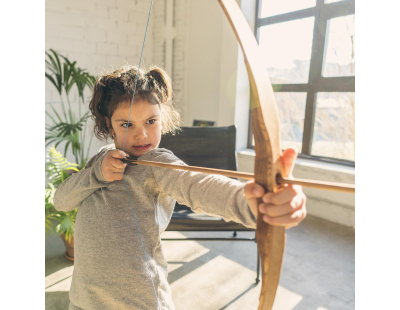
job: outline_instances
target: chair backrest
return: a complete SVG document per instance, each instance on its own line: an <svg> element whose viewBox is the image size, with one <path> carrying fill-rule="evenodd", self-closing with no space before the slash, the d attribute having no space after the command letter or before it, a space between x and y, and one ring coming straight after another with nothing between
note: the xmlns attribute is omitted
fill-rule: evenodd
<svg viewBox="0 0 400 310"><path fill-rule="evenodd" d="M167 134L161 138L161 142L159 147L169 149L179 158L189 165L230 170L237 170L235 150L236 136L236 127L234 125L226 127L182 127L182 131L174 135Z"/></svg>

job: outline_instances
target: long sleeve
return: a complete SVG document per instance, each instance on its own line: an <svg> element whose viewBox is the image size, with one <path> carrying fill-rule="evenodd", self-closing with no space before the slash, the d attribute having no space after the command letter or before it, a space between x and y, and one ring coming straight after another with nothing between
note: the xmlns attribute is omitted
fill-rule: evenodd
<svg viewBox="0 0 400 310"><path fill-rule="evenodd" d="M105 180L101 172L101 162L108 152L108 148L103 148L98 154L91 158L84 169L74 174L61 183L57 189L54 198L54 205L56 210L61 211L70 211L79 207L82 201L83 201L98 189L105 187L111 183Z"/></svg>
<svg viewBox="0 0 400 310"><path fill-rule="evenodd" d="M232 221L240 223L247 227L256 228L256 220L249 207L244 194L244 184L239 181L222 176L186 171L161 168L155 167L151 167L154 174L155 180L161 191L173 198L179 203L190 207L195 212L203 212L213 216L221 217L228 221ZM150 160L186 165L166 149L165 152L159 152ZM145 157L145 154L141 159Z"/></svg>

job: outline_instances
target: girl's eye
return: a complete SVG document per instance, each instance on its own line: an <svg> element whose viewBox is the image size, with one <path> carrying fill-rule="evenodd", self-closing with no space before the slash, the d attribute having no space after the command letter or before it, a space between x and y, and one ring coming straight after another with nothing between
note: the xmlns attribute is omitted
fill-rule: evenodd
<svg viewBox="0 0 400 310"><path fill-rule="evenodd" d="M126 128L127 127L129 127L133 125L130 123L123 123L122 126L122 127Z"/></svg>
<svg viewBox="0 0 400 310"><path fill-rule="evenodd" d="M155 119L152 119L148 120L149 125L150 124L153 124L156 120Z"/></svg>

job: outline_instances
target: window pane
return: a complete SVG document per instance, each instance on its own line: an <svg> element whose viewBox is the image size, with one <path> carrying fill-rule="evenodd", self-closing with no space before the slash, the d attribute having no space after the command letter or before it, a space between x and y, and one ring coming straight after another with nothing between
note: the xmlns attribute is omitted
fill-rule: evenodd
<svg viewBox="0 0 400 310"><path fill-rule="evenodd" d="M261 17L265 17L277 15L281 14L295 11L307 8L314 7L316 4L316 0L278 0L280 1L274 0L263 0L261 10Z"/></svg>
<svg viewBox="0 0 400 310"><path fill-rule="evenodd" d="M267 63L267 68L272 84L303 83L307 83L308 79L313 35L314 17L297 20L266 26L260 28L260 33L259 44Z"/></svg>
<svg viewBox="0 0 400 310"><path fill-rule="evenodd" d="M327 29L327 46L325 50L323 76L327 77L338 76L355 76L355 14L351 15L339 17L328 20Z"/></svg>
<svg viewBox="0 0 400 310"><path fill-rule="evenodd" d="M280 124L280 135L281 147L283 150L289 147L296 146L300 152L302 147L304 121L306 98L306 93L284 92L276 92L274 93L278 109Z"/></svg>
<svg viewBox="0 0 400 310"><path fill-rule="evenodd" d="M355 96L354 92L337 92L333 93L317 93L316 111L311 155L317 155L350 160L355 160Z"/></svg>
<svg viewBox="0 0 400 310"><path fill-rule="evenodd" d="M278 110L280 125L280 141L281 147L284 151L286 148L296 146L301 152L303 134L304 120L306 97L306 93L284 92L276 92L274 93ZM254 147L254 136L252 136L252 144Z"/></svg>

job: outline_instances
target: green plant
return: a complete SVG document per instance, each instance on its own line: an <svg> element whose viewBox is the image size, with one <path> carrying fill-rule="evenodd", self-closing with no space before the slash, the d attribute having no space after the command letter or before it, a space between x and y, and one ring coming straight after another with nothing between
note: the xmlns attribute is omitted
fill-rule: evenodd
<svg viewBox="0 0 400 310"><path fill-rule="evenodd" d="M49 187L45 189L45 236L50 235L54 232L54 226L53 222L51 221L55 219L54 213L56 212L56 211L54 207L53 200L55 189L53 185L54 184L48 183Z"/></svg>
<svg viewBox="0 0 400 310"><path fill-rule="evenodd" d="M45 61L46 65L45 77L55 86L60 97L61 103L61 113L57 112L52 103L49 104L53 113L46 112L53 124L46 124L46 146L55 143L56 148L60 143L65 142L64 149L64 156L66 156L67 150L71 147L75 160L80 167L84 167L88 159L90 146L93 138L91 137L85 154L85 138L87 125L87 121L90 115L89 111L82 113L81 106L84 102L84 91L86 87L93 89L95 81L95 77L89 74L87 71L76 66L76 61L72 62L66 57L58 53L51 48L49 52L45 51L47 58ZM72 110L69 96L74 84L77 88L78 92L78 116ZM67 110L65 105L63 96L65 96L68 106Z"/></svg>
<svg viewBox="0 0 400 310"><path fill-rule="evenodd" d="M74 172L78 172L77 164L71 163L59 152L53 147L49 148L47 154L46 172L48 172L49 180L48 186L45 190L45 236L50 235L56 232L60 235L64 234L66 240L70 241L72 236L74 235L75 222L77 211L77 209L70 211L57 211L54 207L53 199L55 191L60 184Z"/></svg>

